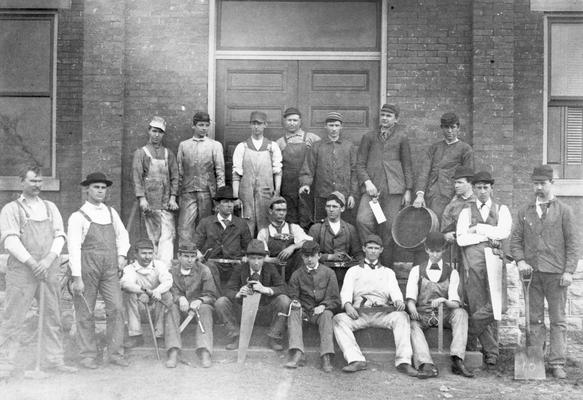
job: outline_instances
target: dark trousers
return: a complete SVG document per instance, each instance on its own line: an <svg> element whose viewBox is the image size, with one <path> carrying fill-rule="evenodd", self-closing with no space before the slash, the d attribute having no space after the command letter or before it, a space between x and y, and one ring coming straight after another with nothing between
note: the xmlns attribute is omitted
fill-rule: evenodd
<svg viewBox="0 0 583 400"><path fill-rule="evenodd" d="M256 319L256 323L263 326L271 326L267 335L272 338L277 339L282 339L286 324L285 317L277 314L280 313L287 314L289 307L291 301L287 295L282 294L272 297L268 303L259 306ZM226 297L220 297L215 304L215 310L221 322L225 324L229 336L234 337L239 336L239 323L241 318L242 304Z"/></svg>
<svg viewBox="0 0 583 400"><path fill-rule="evenodd" d="M286 199L288 210L286 218L287 222L298 224L306 231L313 223L313 217L312 213L313 207L313 195L293 193L282 193L282 197Z"/></svg>
<svg viewBox="0 0 583 400"><path fill-rule="evenodd" d="M320 338L320 356L327 354L334 354L333 335L333 314L330 310L326 310L322 313L318 315L310 315L300 308L292 310L292 311L288 319L288 328L289 350L297 349L304 352L303 333L303 328L302 324L304 315L306 318L306 323L318 326Z"/></svg>

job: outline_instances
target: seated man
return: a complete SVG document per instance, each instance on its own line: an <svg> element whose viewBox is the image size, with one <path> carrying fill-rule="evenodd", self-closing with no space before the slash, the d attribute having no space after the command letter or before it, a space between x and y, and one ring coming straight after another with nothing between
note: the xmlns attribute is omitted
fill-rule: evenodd
<svg viewBox="0 0 583 400"><path fill-rule="evenodd" d="M269 210L270 224L266 227L261 229L258 234L257 239L261 240L266 244L268 252L268 262L281 263L286 265L285 281L288 281L294 271L302 265L300 254L296 250L300 249L306 240L311 240L312 238L306 234L300 226L296 224L286 222L287 208L287 203L284 197L275 197L270 201Z"/></svg>
<svg viewBox="0 0 583 400"><path fill-rule="evenodd" d="M356 341L353 331L372 327L387 328L393 331L396 349L396 358L395 363L399 372L412 376L417 376L417 372L411 365L412 351L409 318L405 311L405 305L394 271L379 264L379 257L383 250L381 238L376 235L369 235L366 239L363 248L366 257L359 265L351 267L346 274L340 295L342 305L345 312L336 315L333 320L334 324L334 335L348 365L343 368L343 372L354 372L366 369L366 361Z"/></svg>
<svg viewBox="0 0 583 400"><path fill-rule="evenodd" d="M339 290L336 276L330 268L319 264L319 245L313 241L305 241L301 250L301 256L305 266L297 270L292 274L289 284L289 294L292 300L291 311L288 321L289 349L289 361L284 367L289 368L296 368L302 359L304 351L303 339L302 322L304 320L311 324L317 324L319 328L320 340L320 354L322 362L322 369L326 372L332 372L331 357L334 353L332 317L334 313L340 306Z"/></svg>
<svg viewBox="0 0 583 400"><path fill-rule="evenodd" d="M170 368L176 368L178 353L181 348L181 338L178 325L182 319L187 317L188 313L194 313L196 319L195 342L195 349L204 368L210 367L212 363L211 358L213 347L213 306L218 295L217 290L210 269L197 260L197 248L191 244L182 244L178 251L178 263L173 266L172 270L173 284L171 290L174 301L171 309L176 335L172 337L172 343L165 343L169 351L166 366Z"/></svg>
<svg viewBox="0 0 583 400"><path fill-rule="evenodd" d="M124 296L124 309L127 321L129 339L124 347L134 347L143 343L141 318L140 316L138 300L146 306L152 308L154 312L153 318L156 338L164 336L166 341L168 332L165 328L167 321L164 320L165 308L170 306L172 302L172 296L169 290L172 285L172 277L164 261L154 260L154 247L150 239L141 239L134 246L136 261L124 268L120 283Z"/></svg>
<svg viewBox="0 0 583 400"><path fill-rule="evenodd" d="M252 239L247 248L247 261L235 267L225 288L225 296L219 298L215 305L217 314L226 327L229 337L233 340L226 346L226 350L233 350L238 348L239 327L237 322L240 318L242 307L242 298L253 293L254 291L262 294L257 315L258 323L263 324L270 323L270 329L268 334L270 347L277 351L283 350L281 343L282 335L285 328L285 318L277 313L288 314L290 299L285 293L285 283L273 265L265 263L266 253L264 243L257 239Z"/></svg>
<svg viewBox="0 0 583 400"><path fill-rule="evenodd" d="M450 353L452 361L452 373L470 378L474 376L465 366L463 362L466 348L468 331L468 314L461 306L458 292L459 278L458 272L448 264L443 261L442 257L447 243L443 234L438 232L430 232L427 237L425 243L425 250L429 257L428 264L415 266L410 270L406 291L407 307L411 321L411 340L413 345L415 362L419 369L419 378L428 378L437 377L438 371L433 362L423 331L428 327L437 326L438 320L436 311L440 304L444 304L443 316L444 326L452 328L452 341L450 347Z"/></svg>
<svg viewBox="0 0 583 400"><path fill-rule="evenodd" d="M317 223L312 226L309 231L309 235L319 244L321 252L320 262L331 267L343 267L351 264L355 265L358 261L362 259L362 249L357 231L354 226L341 219L341 214L344 210L345 206L345 199L344 195L337 191L332 193L327 197L326 204L326 212L327 216L321 223ZM343 277L339 276L339 282Z"/></svg>

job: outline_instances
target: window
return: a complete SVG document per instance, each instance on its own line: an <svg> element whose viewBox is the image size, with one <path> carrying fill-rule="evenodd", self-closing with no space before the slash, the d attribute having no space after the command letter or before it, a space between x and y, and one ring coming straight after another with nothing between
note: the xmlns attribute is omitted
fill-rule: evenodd
<svg viewBox="0 0 583 400"><path fill-rule="evenodd" d="M547 28L547 60L548 68L547 75L548 93L546 162L552 166L560 179L577 180L583 180L583 74L581 74L583 67L583 18L549 17Z"/></svg>
<svg viewBox="0 0 583 400"><path fill-rule="evenodd" d="M3 145L2 156L0 160L0 181L5 189L17 189L17 177L20 167L27 163L38 163L46 179L45 190L59 190L53 186L58 183L55 178L56 165L55 160L56 90L55 86L56 28L56 13L52 12L43 13L39 12L30 13L22 12L1 12L0 17L0 91L0 139Z"/></svg>

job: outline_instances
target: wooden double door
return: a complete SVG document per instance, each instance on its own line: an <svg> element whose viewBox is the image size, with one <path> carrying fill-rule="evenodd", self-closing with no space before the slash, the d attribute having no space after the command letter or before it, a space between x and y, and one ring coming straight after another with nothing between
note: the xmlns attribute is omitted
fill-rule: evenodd
<svg viewBox="0 0 583 400"><path fill-rule="evenodd" d="M343 135L358 145L363 134L377 126L379 105L379 74L380 66L378 61L239 60L217 60L216 118L215 139L221 142L225 149L227 176L231 175L231 158L236 144L248 138L250 134L249 121L250 113L256 110L266 112L268 119L268 127L265 132L266 137L275 140L283 135L282 114L289 107L297 107L302 114L303 129L316 133L323 137L325 133L324 127L326 115L333 110L344 115L344 126Z"/></svg>

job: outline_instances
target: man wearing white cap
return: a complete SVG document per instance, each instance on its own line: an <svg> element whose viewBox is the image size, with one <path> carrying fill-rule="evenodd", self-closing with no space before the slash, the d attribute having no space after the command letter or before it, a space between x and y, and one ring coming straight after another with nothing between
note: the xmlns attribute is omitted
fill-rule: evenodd
<svg viewBox="0 0 583 400"><path fill-rule="evenodd" d="M166 131L166 121L162 118L155 115L148 126L148 143L134 152L132 170L135 194L143 213L148 237L154 245L156 258L163 262L169 269L173 255L173 243L175 235L174 218L172 211L179 209L176 201L179 180L177 159L173 153L161 144Z"/></svg>

